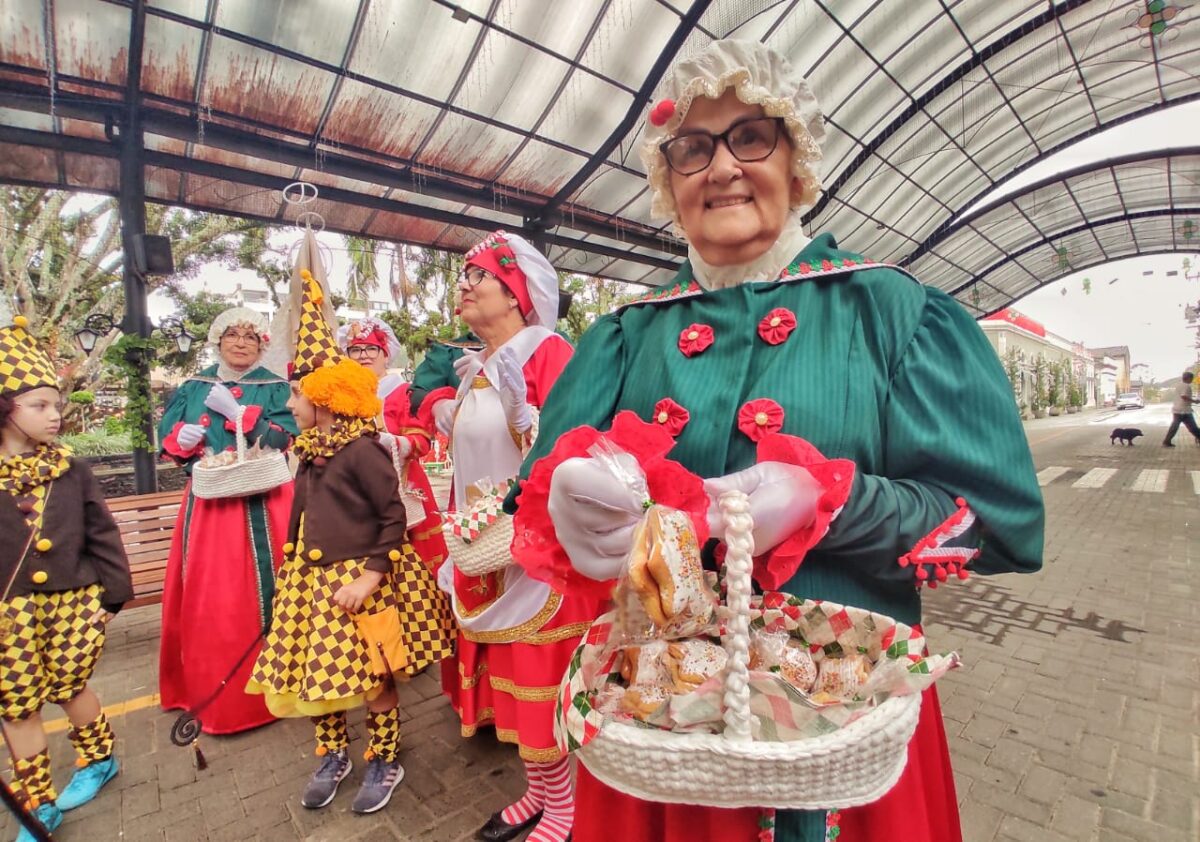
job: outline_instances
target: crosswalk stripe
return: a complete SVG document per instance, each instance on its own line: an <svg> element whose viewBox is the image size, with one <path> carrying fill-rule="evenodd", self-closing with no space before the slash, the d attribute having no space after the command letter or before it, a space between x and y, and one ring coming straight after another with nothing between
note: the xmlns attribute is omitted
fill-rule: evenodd
<svg viewBox="0 0 1200 842"><path fill-rule="evenodd" d="M1117 469L1113 468L1093 468L1081 478L1071 485L1074 488L1100 488L1104 486L1110 478L1117 473Z"/></svg>
<svg viewBox="0 0 1200 842"><path fill-rule="evenodd" d="M1145 469L1140 472L1131 489L1132 491L1160 493L1165 492L1169 470L1157 469Z"/></svg>
<svg viewBox="0 0 1200 842"><path fill-rule="evenodd" d="M1044 469L1037 474L1039 486L1046 486L1067 472L1070 468L1058 466L1052 466Z"/></svg>
<svg viewBox="0 0 1200 842"><path fill-rule="evenodd" d="M1195 494L1200 495L1200 471L1189 471L1192 481L1194 492Z"/></svg>

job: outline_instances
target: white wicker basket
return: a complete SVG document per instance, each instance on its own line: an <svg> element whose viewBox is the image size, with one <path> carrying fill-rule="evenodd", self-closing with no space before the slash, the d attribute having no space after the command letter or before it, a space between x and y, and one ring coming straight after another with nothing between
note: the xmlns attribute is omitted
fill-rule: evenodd
<svg viewBox="0 0 1200 842"><path fill-rule="evenodd" d="M748 676L752 546L748 498L740 492L729 492L720 499L726 530L727 603L732 615L723 643L729 656L725 682L724 734L680 734L612 721L605 722L599 733L577 752L591 774L619 791L645 800L725 807L771 807L783 809L837 809L871 803L886 793L898 780L907 762L907 747L918 723L921 695L892 696L863 717L832 733L793 742L769 742L752 740Z"/></svg>
<svg viewBox="0 0 1200 842"><path fill-rule="evenodd" d="M468 543L452 533L447 526L445 532L450 558L455 567L470 576L481 576L504 568L513 563L510 548L514 536L513 519L510 515L502 515L497 521L485 528L477 539Z"/></svg>
<svg viewBox="0 0 1200 842"><path fill-rule="evenodd" d="M285 454L278 451L270 451L248 461L246 457L246 441L242 426L245 407L238 410L236 421L236 433L237 461L231 464L217 467L206 467L198 463L192 468L192 495L202 499L236 498L263 494L289 482L292 478Z"/></svg>

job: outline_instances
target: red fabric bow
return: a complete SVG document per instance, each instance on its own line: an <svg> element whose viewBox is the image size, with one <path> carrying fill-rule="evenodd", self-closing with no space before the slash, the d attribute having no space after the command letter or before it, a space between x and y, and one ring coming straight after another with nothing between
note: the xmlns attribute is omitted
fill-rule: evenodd
<svg viewBox="0 0 1200 842"><path fill-rule="evenodd" d="M797 323L795 315L789 310L781 307L771 310L760 322L758 326L758 334L767 344L778 345L787 340L791 333L796 327Z"/></svg>
<svg viewBox="0 0 1200 842"><path fill-rule="evenodd" d="M714 343L714 332L710 325L699 324L692 324L680 332L678 343L679 350L687 357L691 357L701 353Z"/></svg>
<svg viewBox="0 0 1200 842"><path fill-rule="evenodd" d="M758 442L769 434L779 432L782 428L785 416L784 411L780 405L771 399L756 399L746 403L740 408L737 418L737 425L739 430L753 441Z"/></svg>
<svg viewBox="0 0 1200 842"><path fill-rule="evenodd" d="M653 413L652 421L661 426L673 437L677 437L682 431L690 419L690 414L687 409L680 405L670 398L664 398L655 405Z"/></svg>

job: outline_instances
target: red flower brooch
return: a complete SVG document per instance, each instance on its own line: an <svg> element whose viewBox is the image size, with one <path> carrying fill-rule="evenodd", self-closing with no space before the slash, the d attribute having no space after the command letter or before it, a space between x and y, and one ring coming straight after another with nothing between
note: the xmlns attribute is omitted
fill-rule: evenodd
<svg viewBox="0 0 1200 842"><path fill-rule="evenodd" d="M714 343L714 332L710 326L701 324L692 324L680 332L678 343L679 350L687 357L691 357L701 353Z"/></svg>
<svg viewBox="0 0 1200 842"><path fill-rule="evenodd" d="M690 419L690 414L685 408L669 398L664 398L655 405L652 421L660 426L673 437L677 437L682 431Z"/></svg>
<svg viewBox="0 0 1200 842"><path fill-rule="evenodd" d="M740 408L737 418L737 425L739 430L753 441L757 442L769 434L778 432L782 429L784 418L784 412L781 406L771 399L756 399L746 403Z"/></svg>
<svg viewBox="0 0 1200 842"><path fill-rule="evenodd" d="M758 334L766 342L771 345L779 345L785 341L796 327L797 323L795 315L786 308L774 308L760 322L758 326Z"/></svg>

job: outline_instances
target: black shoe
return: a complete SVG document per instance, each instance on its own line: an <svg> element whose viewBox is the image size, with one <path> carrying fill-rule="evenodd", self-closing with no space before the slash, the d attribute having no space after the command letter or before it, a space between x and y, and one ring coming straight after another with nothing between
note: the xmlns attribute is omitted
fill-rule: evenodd
<svg viewBox="0 0 1200 842"><path fill-rule="evenodd" d="M542 815L542 811L538 811L522 824L510 825L503 820L501 811L492 815L486 823L475 833L475 839L485 842L506 842L515 838L527 829L531 827L539 821Z"/></svg>

